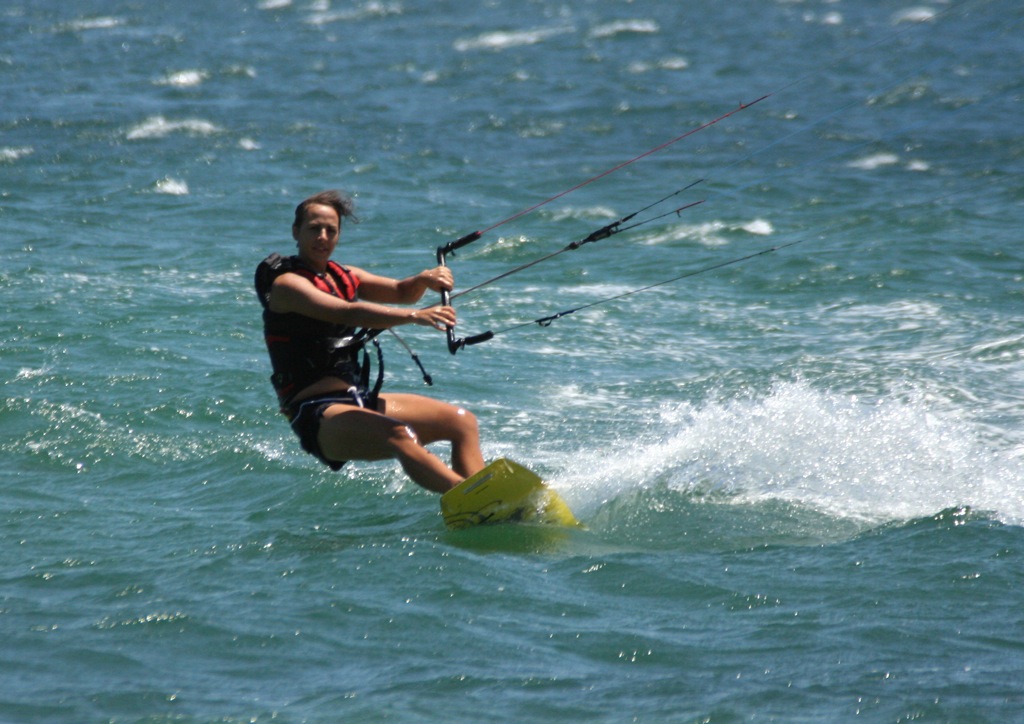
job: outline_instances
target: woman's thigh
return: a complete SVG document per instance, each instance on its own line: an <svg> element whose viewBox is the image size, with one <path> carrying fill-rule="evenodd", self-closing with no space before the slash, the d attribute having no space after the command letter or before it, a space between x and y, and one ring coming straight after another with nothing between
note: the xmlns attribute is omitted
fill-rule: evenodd
<svg viewBox="0 0 1024 724"><path fill-rule="evenodd" d="M318 441L325 457L332 460L380 460L395 457L394 435L413 435L406 431L404 423L371 410L340 404L326 409L320 422Z"/></svg>
<svg viewBox="0 0 1024 724"><path fill-rule="evenodd" d="M422 395L398 393L386 393L379 396L378 411L386 416L400 421L411 426L423 445L442 440L450 440L452 436L468 429L475 429L476 422L472 414L460 407Z"/></svg>

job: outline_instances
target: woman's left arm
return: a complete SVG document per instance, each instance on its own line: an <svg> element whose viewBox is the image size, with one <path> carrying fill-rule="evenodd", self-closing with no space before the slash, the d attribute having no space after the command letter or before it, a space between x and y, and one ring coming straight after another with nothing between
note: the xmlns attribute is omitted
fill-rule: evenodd
<svg viewBox="0 0 1024 724"><path fill-rule="evenodd" d="M419 301L428 290L439 292L443 290L451 291L454 286L453 276L449 267L439 266L434 268L425 270L415 275L399 280L372 274L364 270L352 267L349 269L360 279L359 296L368 301L390 304L413 304Z"/></svg>

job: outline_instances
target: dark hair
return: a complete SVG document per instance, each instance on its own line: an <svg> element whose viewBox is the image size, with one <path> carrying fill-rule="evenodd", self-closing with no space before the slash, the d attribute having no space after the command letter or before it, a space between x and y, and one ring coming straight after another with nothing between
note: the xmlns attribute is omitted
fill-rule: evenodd
<svg viewBox="0 0 1024 724"><path fill-rule="evenodd" d="M335 190L326 190L312 196L299 203L295 210L295 219L292 227L302 226L307 208L312 205L323 205L332 207L338 214L339 220L348 219L354 223L358 223L358 219L354 214L355 205L353 200L345 194Z"/></svg>

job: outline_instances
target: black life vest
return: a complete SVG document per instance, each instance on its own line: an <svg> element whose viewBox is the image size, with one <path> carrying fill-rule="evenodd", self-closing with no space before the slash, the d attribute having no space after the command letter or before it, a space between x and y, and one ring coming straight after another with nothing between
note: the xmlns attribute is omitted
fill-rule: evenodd
<svg viewBox="0 0 1024 724"><path fill-rule="evenodd" d="M358 359L368 337L368 332L344 325L317 320L297 313L277 313L269 308L270 293L275 279L283 273L295 273L309 280L320 290L350 302L356 301L359 279L346 268L332 261L328 262L327 273L319 274L295 256L288 257L272 254L257 266L254 280L257 294L263 307L264 335L273 370L270 380L278 396L282 412L287 413L296 393L324 377L337 377L359 387L362 394L367 394L370 361L364 350L362 365ZM380 374L373 395L379 390L383 370L381 365Z"/></svg>

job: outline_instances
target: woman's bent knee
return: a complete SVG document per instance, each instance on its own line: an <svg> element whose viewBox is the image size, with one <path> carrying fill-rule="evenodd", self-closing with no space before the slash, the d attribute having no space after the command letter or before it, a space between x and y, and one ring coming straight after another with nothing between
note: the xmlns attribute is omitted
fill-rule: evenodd
<svg viewBox="0 0 1024 724"><path fill-rule="evenodd" d="M476 417L472 412L460 407L455 409L454 414L451 418L450 427L458 431L463 435L467 434L474 435L478 434L479 425Z"/></svg>

